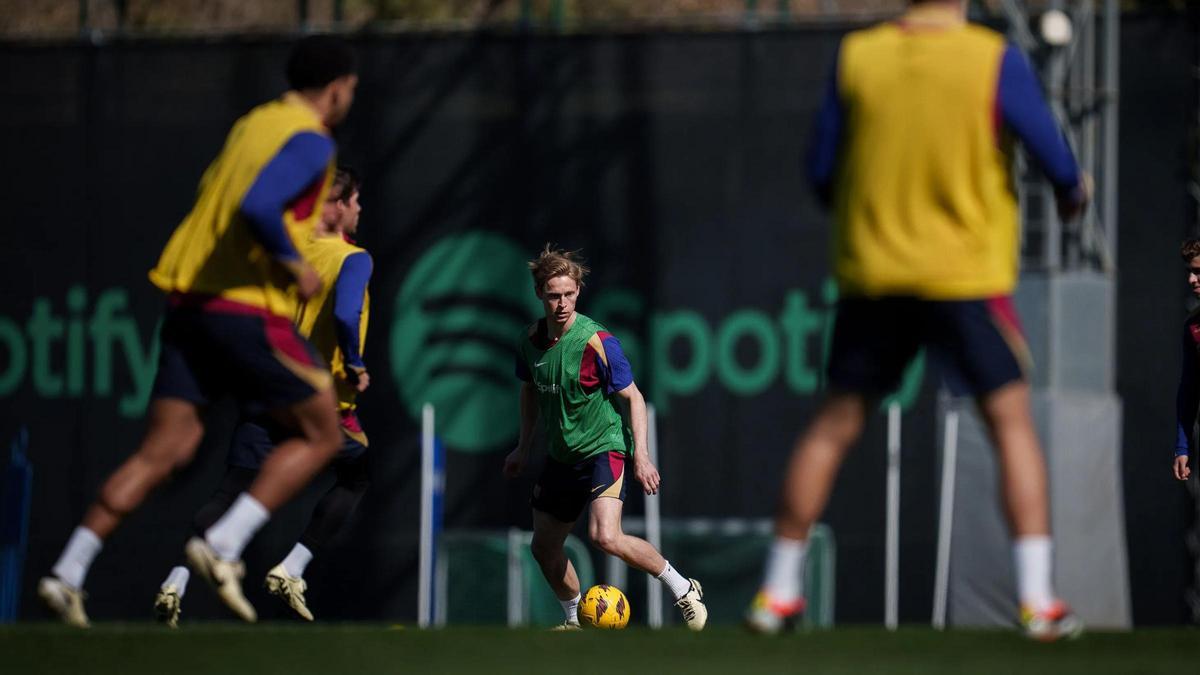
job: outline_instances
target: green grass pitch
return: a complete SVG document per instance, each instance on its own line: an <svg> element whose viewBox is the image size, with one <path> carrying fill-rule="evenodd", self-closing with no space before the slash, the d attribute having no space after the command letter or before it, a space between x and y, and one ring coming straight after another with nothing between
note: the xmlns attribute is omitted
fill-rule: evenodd
<svg viewBox="0 0 1200 675"><path fill-rule="evenodd" d="M410 673L485 673L489 675L551 673L718 673L736 675L801 672L862 675L873 673L1033 675L1195 673L1200 669L1200 629L1154 629L1125 633L1089 633L1074 642L1049 644L1031 643L1012 631L954 631L938 633L926 628L903 628L893 634L877 628L847 628L767 638L722 626L695 635L678 628L656 632L638 628L615 632L588 631L571 634L497 628L456 628L432 631L364 624L269 624L254 626L197 622L173 632L150 624L102 624L84 632L49 624L0 625L0 672L24 675L47 673L112 675L220 673L355 675Z"/></svg>

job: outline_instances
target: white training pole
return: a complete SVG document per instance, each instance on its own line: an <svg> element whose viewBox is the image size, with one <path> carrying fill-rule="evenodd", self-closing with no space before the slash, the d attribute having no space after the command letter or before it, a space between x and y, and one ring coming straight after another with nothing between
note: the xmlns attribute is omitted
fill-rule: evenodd
<svg viewBox="0 0 1200 675"><path fill-rule="evenodd" d="M647 575L647 623L650 628L657 629L663 625L663 602L661 584L653 575ZM660 504L657 496L647 496L645 502L646 537L648 542L658 551L662 551ZM658 440L655 409L653 405L647 405L647 448L650 461L658 468Z"/></svg>
<svg viewBox="0 0 1200 675"><path fill-rule="evenodd" d="M899 540L900 480L901 408L898 403L891 403L888 408L887 450L886 513L885 614L885 624L888 630L895 630L898 625Z"/></svg>
<svg viewBox="0 0 1200 675"><path fill-rule="evenodd" d="M605 583L622 589L626 588L627 576L628 568L624 561L618 556L606 556Z"/></svg>
<svg viewBox="0 0 1200 675"><path fill-rule="evenodd" d="M507 541L507 623L510 628L519 627L525 623L525 592L521 557L524 550L528 545L528 540L522 531L514 527L509 529Z"/></svg>
<svg viewBox="0 0 1200 675"><path fill-rule="evenodd" d="M932 624L935 629L941 630L945 629L948 600L949 570L952 534L958 427L958 410L950 409L945 416L945 429L943 443L942 469L936 566Z"/></svg>
<svg viewBox="0 0 1200 675"><path fill-rule="evenodd" d="M420 628L429 628L433 622L433 560L435 544L433 534L433 499L435 478L434 469L435 436L434 431L434 406L426 402L422 409L421 453L420 535L418 593L418 623Z"/></svg>

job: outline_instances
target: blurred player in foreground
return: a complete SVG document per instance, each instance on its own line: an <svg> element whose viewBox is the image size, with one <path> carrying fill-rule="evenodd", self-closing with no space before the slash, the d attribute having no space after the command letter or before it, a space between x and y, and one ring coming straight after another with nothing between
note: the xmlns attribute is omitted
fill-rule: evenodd
<svg viewBox="0 0 1200 675"><path fill-rule="evenodd" d="M633 380L632 370L616 337L599 324L575 310L587 271L572 253L553 249L548 245L530 265L536 295L542 302L546 317L534 323L519 340L516 373L522 381L520 400L520 434L517 448L507 456L503 471L508 478L518 477L528 463L535 423L542 417L549 453L532 497L533 521L532 553L564 610L565 619L559 630L579 629L580 581L564 550L564 542L586 505L590 503L588 535L598 548L635 568L654 575L670 589L689 629L701 630L708 619L701 586L696 580L683 577L645 540L623 533L620 525L626 490L625 465L628 458L633 460L635 476L648 496L659 492L660 475L647 454L647 417L645 400ZM621 407L628 416L628 423L623 419Z"/></svg>
<svg viewBox="0 0 1200 675"><path fill-rule="evenodd" d="M803 611L802 572L809 532L823 511L844 455L860 436L869 410L898 385L903 369L922 347L928 347L959 385L974 396L997 449L1006 514L1013 537L1022 625L1028 636L1048 640L1078 633L1082 624L1052 590L1046 466L1031 416L1028 353L1011 298L1018 276L1019 212L1013 189L1013 136L1019 139L1055 187L1060 215L1065 221L1080 214L1088 198L1087 185L1044 100L1036 77L1022 54L999 34L965 22L965 3L958 0L916 0L901 18L844 37L818 119L808 162L809 179L834 212L833 263L840 294L828 371L829 390L813 420L799 438L788 466L762 588L747 614L750 629L775 633Z"/></svg>
<svg viewBox="0 0 1200 675"><path fill-rule="evenodd" d="M337 479L316 505L305 531L286 557L266 574L266 588L306 620L314 620L304 595L308 587L302 575L315 552L326 546L350 519L369 484L366 450L368 442L356 415L356 396L369 386L369 377L362 357L369 312L368 284L372 270L371 255L351 242L357 231L360 213L359 182L352 169L338 167L313 238L304 246L304 254L320 276L321 292L301 305L299 332L311 341L322 358L331 363L344 442L333 464ZM219 488L194 517L195 532L205 533L240 493L246 492L274 446L287 437L287 432L268 418L244 419L236 428L227 462L229 467ZM173 568L155 597L155 618L171 627L176 627L190 575L185 567Z"/></svg>
<svg viewBox="0 0 1200 675"><path fill-rule="evenodd" d="M1173 474L1179 481L1186 481L1190 476L1189 458L1192 441L1192 432L1200 403L1200 360L1197 355L1200 350L1200 308L1191 312L1185 321L1182 339L1181 371L1176 400L1177 410L1177 437L1173 467ZM1194 297L1200 299L1200 239L1189 239L1181 245L1181 255L1188 272L1187 280Z"/></svg>
<svg viewBox="0 0 1200 675"><path fill-rule="evenodd" d="M108 478L48 576L39 581L38 594L68 625L87 627L82 588L87 573L104 540L172 471L190 462L204 434L202 414L211 401L232 394L244 409L266 411L288 434L267 457L256 479L202 536L191 539L185 548L190 565L215 587L223 602L247 622L257 617L241 590L243 548L271 515L324 467L342 445L331 375L312 346L300 336L292 322L299 299L315 298L322 291L319 276L297 247L311 235L333 176L335 145L328 129L343 121L352 104L357 81L354 53L345 42L332 37L315 36L302 39L292 50L286 67L290 90L279 99L258 106L235 123L222 150L202 176L195 205L171 237L149 279L169 296L161 330L161 353L144 437L136 452Z"/></svg>

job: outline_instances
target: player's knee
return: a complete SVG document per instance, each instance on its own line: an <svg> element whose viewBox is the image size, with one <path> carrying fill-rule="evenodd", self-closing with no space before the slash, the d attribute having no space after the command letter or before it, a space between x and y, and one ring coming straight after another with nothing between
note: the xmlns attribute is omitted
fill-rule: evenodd
<svg viewBox="0 0 1200 675"><path fill-rule="evenodd" d="M619 531L608 528L598 528L590 533L593 544L602 551L607 554L616 555L618 551L621 534Z"/></svg>
<svg viewBox="0 0 1200 675"><path fill-rule="evenodd" d="M562 550L561 546L557 546L550 542L535 536L531 542L531 553L537 562L544 564L554 559Z"/></svg>
<svg viewBox="0 0 1200 675"><path fill-rule="evenodd" d="M198 423L194 424L184 424L149 435L138 450L137 458L147 470L157 474L165 475L176 469L189 463L194 455L196 449L203 437L203 426Z"/></svg>
<svg viewBox="0 0 1200 675"><path fill-rule="evenodd" d="M308 438L310 444L315 451L328 458L332 458L343 445L343 435L335 420L332 424L324 423L315 426Z"/></svg>

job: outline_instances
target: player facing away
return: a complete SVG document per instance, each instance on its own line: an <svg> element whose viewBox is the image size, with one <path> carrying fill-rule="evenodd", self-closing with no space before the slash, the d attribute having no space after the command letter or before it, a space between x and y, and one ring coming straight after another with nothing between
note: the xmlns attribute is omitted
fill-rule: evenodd
<svg viewBox="0 0 1200 675"><path fill-rule="evenodd" d="M321 357L331 364L343 437L341 448L333 461L336 481L319 500L302 535L285 558L267 573L265 587L305 619L314 620L304 595L308 586L302 575L315 553L325 548L350 519L369 484L367 449L368 441L358 420L356 398L370 383L362 355L369 314L368 282L373 268L370 254L350 242L358 231L360 181L350 168L338 167L314 235L305 245L304 254L320 276L321 291L300 306L299 331L313 343ZM287 437L287 431L265 416L243 418L235 430L227 460L228 469L217 491L197 513L193 524L196 534L206 532L233 501L251 485L273 447ZM155 617L170 627L176 628L190 575L184 566L173 568L155 596Z"/></svg>
<svg viewBox="0 0 1200 675"><path fill-rule="evenodd" d="M1052 639L1077 633L1082 624L1052 590L1050 529L1045 461L1031 418L1027 350L1010 296L1018 280L1019 210L1012 186L1013 139L1019 139L1053 184L1063 220L1077 216L1087 202L1088 186L1042 96L1037 80L1025 58L998 33L966 23L965 3L955 0L916 1L900 19L848 34L842 41L817 122L808 160L809 179L834 211L833 266L840 293L827 372L828 389L817 412L798 439L787 468L763 584L746 616L750 629L775 633L803 611L802 573L809 533L824 509L844 455L860 436L867 416L884 394L895 390L906 364L926 346L961 390L973 395L999 455L1003 500L1014 546L1022 628L1033 638Z"/></svg>
<svg viewBox="0 0 1200 675"><path fill-rule="evenodd" d="M245 621L257 617L241 591L241 551L272 513L296 493L332 458L342 444L330 372L293 324L298 298L311 299L321 291L320 278L297 245L312 232L333 175L335 146L329 130L343 120L351 107L357 82L354 53L343 40L314 35L298 42L289 56L286 72L291 89L280 98L256 107L234 124L219 155L203 173L193 209L175 230L149 277L169 297L161 328L161 352L144 436L138 448L107 480L37 592L45 602L68 625L87 627L82 588L88 571L104 540L172 471L189 463L204 434L203 412L216 398L232 394L244 408L264 410L289 433L266 458L256 479L203 535L188 541L185 551L191 566L215 587L223 602Z"/></svg>
<svg viewBox="0 0 1200 675"><path fill-rule="evenodd" d="M1173 465L1173 475L1177 480L1186 481L1191 475L1189 457L1192 444L1192 432L1197 416L1197 409L1200 404L1200 330L1200 308L1192 311L1185 320L1182 338L1181 370L1176 399L1177 419L1177 437ZM1187 280L1194 297L1200 300L1200 239L1190 239L1182 243L1181 255L1188 272Z"/></svg>
<svg viewBox="0 0 1200 675"><path fill-rule="evenodd" d="M634 475L648 496L657 494L661 480L647 453L647 417L645 400L633 380L632 370L616 337L595 321L575 311L587 270L572 253L547 247L529 264L535 292L546 314L519 337L516 371L522 382L520 397L520 433L517 447L505 458L504 473L509 478L517 477L528 463L535 423L542 418L549 453L532 495L533 534L531 552L564 610L565 619L559 630L579 629L580 581L564 550L564 541L589 502L588 529L590 540L605 553L619 557L630 566L656 576L671 591L689 629L702 630L708 618L700 583L682 576L645 540L623 533L620 523L626 490L625 463L633 462Z"/></svg>

